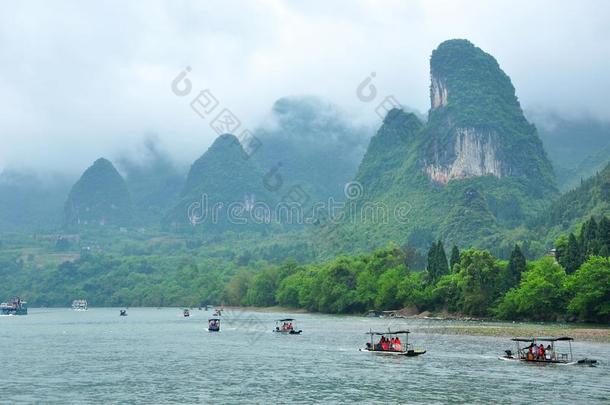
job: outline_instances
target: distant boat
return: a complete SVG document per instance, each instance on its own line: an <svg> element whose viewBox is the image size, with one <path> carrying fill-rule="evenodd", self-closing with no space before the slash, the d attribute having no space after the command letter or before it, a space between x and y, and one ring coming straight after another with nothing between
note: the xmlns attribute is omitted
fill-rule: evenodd
<svg viewBox="0 0 610 405"><path fill-rule="evenodd" d="M510 350L506 350L504 356L499 357L500 360L511 361L519 361L534 364L580 365L586 365L593 366L597 364L597 360L587 358L575 361L573 357L571 342L575 339L568 337L548 337L544 338L536 337L530 338L513 338L512 341L516 343L516 354ZM567 342L567 346L562 349L558 349L558 342ZM521 343L526 344L521 348ZM547 344L546 348L543 343Z"/></svg>
<svg viewBox="0 0 610 405"><path fill-rule="evenodd" d="M405 330L392 331L388 329L388 332L375 332L371 330L366 334L370 335L370 342L366 343L366 347L360 349L360 351L378 354L400 356L413 357L425 354L427 350L419 349L414 349L412 345L408 341L408 336L411 331ZM375 337L379 337L379 341L375 342ZM404 342L400 340L400 336L403 336Z"/></svg>
<svg viewBox="0 0 610 405"><path fill-rule="evenodd" d="M27 301L22 301L19 297L15 297L8 302L2 303L0 305L0 315L27 315Z"/></svg>
<svg viewBox="0 0 610 405"><path fill-rule="evenodd" d="M127 316L127 310L125 309L121 309L120 312L120 316Z"/></svg>
<svg viewBox="0 0 610 405"><path fill-rule="evenodd" d="M86 300L82 299L77 299L79 300L74 300L72 303L72 309L76 311L86 311L88 308L88 304Z"/></svg>
<svg viewBox="0 0 610 405"><path fill-rule="evenodd" d="M183 312L183 316L186 317L190 317L190 310L188 309L184 309Z"/></svg>
<svg viewBox="0 0 610 405"><path fill-rule="evenodd" d="M218 318L212 318L208 320L208 331L211 332L219 332L220 330L220 319Z"/></svg>
<svg viewBox="0 0 610 405"><path fill-rule="evenodd" d="M214 310L213 316L221 316L222 314L222 308L218 308Z"/></svg>
<svg viewBox="0 0 610 405"><path fill-rule="evenodd" d="M287 319L282 319L276 320L276 326L273 332L285 334L296 335L301 334L302 330L296 328L296 323L295 319L289 318L285 318Z"/></svg>

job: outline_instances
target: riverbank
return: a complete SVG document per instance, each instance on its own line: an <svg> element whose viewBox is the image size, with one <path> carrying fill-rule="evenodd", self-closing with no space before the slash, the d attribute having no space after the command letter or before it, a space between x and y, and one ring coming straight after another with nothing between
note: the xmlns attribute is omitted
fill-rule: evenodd
<svg viewBox="0 0 610 405"><path fill-rule="evenodd" d="M305 309L299 308L291 308L278 306L264 307L249 307L227 306L221 306L226 311L231 311L233 312L238 311L242 311L262 313L293 313L300 314L311 313Z"/></svg>
<svg viewBox="0 0 610 405"><path fill-rule="evenodd" d="M413 311L395 311L397 317L386 317L386 319L395 321L399 319L408 324L410 320L431 320L426 326L414 326L409 329L417 333L434 333L446 335L461 335L505 337L509 339L514 337L551 336L569 336L578 341L584 341L610 343L610 325L600 325L569 323L553 323L503 322L486 319L479 319L446 313L433 314L428 312L414 314ZM224 310L266 313L304 314L311 313L304 309L299 309L275 306L271 307L228 307ZM359 316L357 315L344 315L348 316Z"/></svg>
<svg viewBox="0 0 610 405"><path fill-rule="evenodd" d="M516 337L527 337L540 336L549 337L568 336L573 338L578 341L585 341L610 343L610 329L607 325L598 327L590 325L566 324L545 324L523 323L503 323L479 321L474 321L470 324L461 323L453 325L439 320L439 325L431 325L423 327L411 328L411 332L424 333L436 333L446 335L490 336L511 338Z"/></svg>

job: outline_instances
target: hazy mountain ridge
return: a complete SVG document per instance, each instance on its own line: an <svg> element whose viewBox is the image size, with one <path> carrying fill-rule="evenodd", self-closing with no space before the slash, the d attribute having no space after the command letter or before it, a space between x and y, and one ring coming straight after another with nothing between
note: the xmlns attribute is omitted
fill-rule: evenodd
<svg viewBox="0 0 610 405"><path fill-rule="evenodd" d="M610 163L601 171L584 181L576 188L564 194L559 198L542 214L538 220L538 224L541 228L539 232L556 236L567 231L573 231L576 225L581 224L591 216L598 216L607 215L610 211Z"/></svg>
<svg viewBox="0 0 610 405"><path fill-rule="evenodd" d="M363 194L357 204L384 203L391 213L400 204L408 204L407 220L363 225L346 225L340 238L341 251L364 250L390 241L425 248L437 237L464 247L471 245L504 251L515 242L531 236L528 223L540 227L542 211L558 197L552 167L536 129L524 116L510 79L493 57L465 40L450 40L439 45L430 58L430 109L426 123L413 114L394 109L388 113L379 129L365 148L366 128L352 125L346 115L329 102L310 96L280 98L273 106L268 122L253 131L263 145L248 157L236 137L229 134L219 136L206 152L192 164L188 175L153 142L147 142L144 162L124 157L116 160L124 179L109 161L102 159L89 168L74 186L65 206L65 222L70 225L99 224L150 228L154 230L215 230L210 235L217 235L227 230L239 232L253 228L225 221L221 226L196 228L198 211L193 219L189 210L207 198L208 209L219 203L225 211L231 203L240 204L250 218L253 203L262 202L272 207L282 196L264 184L272 169L277 170L284 191L293 185L301 185L314 200L343 199L344 184L353 178L363 185ZM597 203L598 193L579 188L579 198L592 200L590 204L580 201L584 212L564 217L554 213L544 224L550 228L556 218L564 229L582 219L588 209L601 212L607 208ZM590 161L593 168L605 159L603 152L597 152L597 158ZM299 235L300 243L309 243L312 236L306 232ZM274 234L287 231L282 225L273 225ZM554 206L559 206L575 192L564 195Z"/></svg>
<svg viewBox="0 0 610 405"><path fill-rule="evenodd" d="M259 149L253 154L253 158L265 172L275 167L283 182L282 186L285 190L296 185L303 187L313 200L326 201L330 197L337 199L344 199L343 190L345 184L353 178L364 153L370 136L366 128L356 126L350 123L348 117L336 106L320 98L311 96L293 96L279 99L274 103L268 124L255 129L254 134L262 143Z"/></svg>
<svg viewBox="0 0 610 405"><path fill-rule="evenodd" d="M38 174L11 170L6 170L0 173L0 230L4 232L22 232L26 230L42 231L62 226L62 211L66 196L70 188L70 180L64 176L53 174L42 177Z"/></svg>

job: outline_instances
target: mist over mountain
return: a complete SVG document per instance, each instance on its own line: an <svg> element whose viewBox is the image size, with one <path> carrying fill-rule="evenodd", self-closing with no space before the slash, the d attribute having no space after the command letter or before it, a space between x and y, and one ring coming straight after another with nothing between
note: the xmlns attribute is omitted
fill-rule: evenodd
<svg viewBox="0 0 610 405"><path fill-rule="evenodd" d="M173 161L171 156L163 149L157 137L147 137L137 154L126 154L117 160L117 165L119 169L125 176L126 185L129 190L134 207L134 213L136 222L141 225L154 226L159 225L160 220L172 206L176 204L180 193L184 185L188 168L183 164Z"/></svg>
<svg viewBox="0 0 610 405"><path fill-rule="evenodd" d="M19 171L6 170L0 173L0 232L44 231L57 228L61 226L63 219L62 215L64 202L71 185L72 179L58 174L49 174L45 176L35 173Z"/></svg>
<svg viewBox="0 0 610 405"><path fill-rule="evenodd" d="M282 179L284 190L296 185L304 187L315 200L328 200L328 198L343 199L343 189L346 183L353 178L364 153L370 134L368 128L351 124L348 116L335 105L321 98L310 96L294 96L282 98L276 101L266 124L255 130L254 134L263 143L253 156L255 161L266 171L276 168Z"/></svg>
<svg viewBox="0 0 610 405"><path fill-rule="evenodd" d="M544 236L549 237L557 237L563 232L574 231L577 226L593 216L598 217L605 215L610 211L610 162L603 169L591 177L584 180L579 186L564 194L559 198L547 209L538 217L537 224L542 228L538 231Z"/></svg>
<svg viewBox="0 0 610 405"><path fill-rule="evenodd" d="M610 160L610 121L603 121L591 116L567 117L554 112L544 112L537 110L528 114L536 125L549 157L552 161L557 177L557 182L560 188L565 191L577 186L581 180L592 176L598 171L602 170Z"/></svg>

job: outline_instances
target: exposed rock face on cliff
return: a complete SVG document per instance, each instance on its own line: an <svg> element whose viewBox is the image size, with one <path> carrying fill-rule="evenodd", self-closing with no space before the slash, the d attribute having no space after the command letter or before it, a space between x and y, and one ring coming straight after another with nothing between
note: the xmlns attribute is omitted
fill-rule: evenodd
<svg viewBox="0 0 610 405"><path fill-rule="evenodd" d="M452 179L461 179L488 175L492 175L499 178L507 174L508 170L503 168L497 154L496 146L497 136L493 133L485 133L474 128L456 128L452 147L442 151L437 150L433 162L425 166L425 171L432 180L445 185Z"/></svg>
<svg viewBox="0 0 610 405"><path fill-rule="evenodd" d="M431 96L430 94L431 102L431 108L434 109L445 106L447 105L448 93L447 88L442 80L436 77L431 76Z"/></svg>

